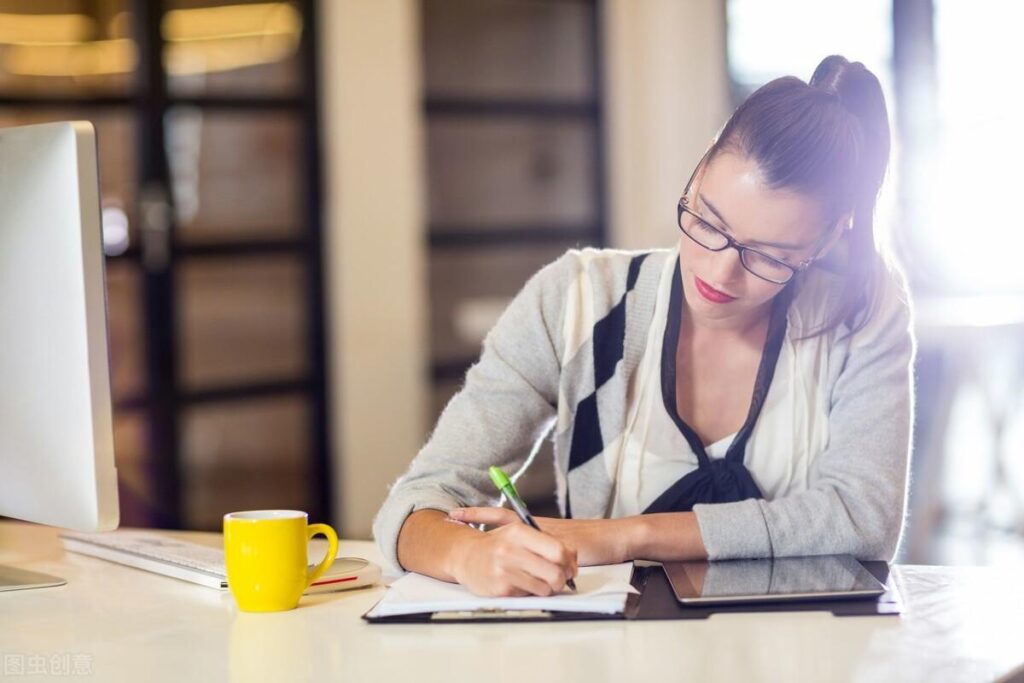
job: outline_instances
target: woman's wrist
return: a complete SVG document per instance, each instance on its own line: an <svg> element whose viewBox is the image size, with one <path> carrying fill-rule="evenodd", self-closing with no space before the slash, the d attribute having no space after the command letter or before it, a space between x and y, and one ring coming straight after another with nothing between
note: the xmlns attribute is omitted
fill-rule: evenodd
<svg viewBox="0 0 1024 683"><path fill-rule="evenodd" d="M625 556L624 561L631 561L645 558L650 530L648 515L638 515L622 519L628 524L623 535L625 545Z"/></svg>
<svg viewBox="0 0 1024 683"><path fill-rule="evenodd" d="M398 542L398 559L403 569L424 574L447 581L454 581L462 571L468 546L482 533L469 526L448 520L446 513L432 509L423 509L409 514L400 531Z"/></svg>
<svg viewBox="0 0 1024 683"><path fill-rule="evenodd" d="M464 579L467 562L477 542L481 540L485 533L467 524L445 520L455 527L443 556L442 567L451 580L462 583Z"/></svg>
<svg viewBox="0 0 1024 683"><path fill-rule="evenodd" d="M452 538L443 557L442 568L444 572L452 581L459 582L462 575L462 568L464 565L467 552L466 546L470 543L470 539L465 538L462 533Z"/></svg>
<svg viewBox="0 0 1024 683"><path fill-rule="evenodd" d="M654 514L623 518L630 523L623 533L627 546L627 555L629 560L676 561L708 558L696 517L694 512L679 512Z"/></svg>

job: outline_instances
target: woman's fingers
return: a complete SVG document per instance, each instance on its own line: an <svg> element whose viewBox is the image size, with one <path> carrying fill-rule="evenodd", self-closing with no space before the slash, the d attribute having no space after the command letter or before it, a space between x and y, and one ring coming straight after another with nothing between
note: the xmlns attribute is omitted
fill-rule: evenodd
<svg viewBox="0 0 1024 683"><path fill-rule="evenodd" d="M534 594L541 595L553 594L562 591L568 578L566 574L567 569L560 565L550 561L545 558L526 550L519 563L522 570L543 582L545 592Z"/></svg>
<svg viewBox="0 0 1024 683"><path fill-rule="evenodd" d="M515 524L519 525L515 532L519 538L519 542L533 552L549 560L572 570L571 576L575 576L577 566L575 550L548 533L542 533L522 523L514 511L505 508L491 507L466 507L452 509L448 514L449 518L456 521L500 527Z"/></svg>
<svg viewBox="0 0 1024 683"><path fill-rule="evenodd" d="M521 537L520 544L531 552L562 568L565 578L571 578L577 574L577 555L575 550L553 536L536 530L524 525L514 533Z"/></svg>
<svg viewBox="0 0 1024 683"><path fill-rule="evenodd" d="M526 594L546 596L561 591L568 579L576 575L577 569L576 551L555 537L537 530L521 522L514 512L500 508L461 508L449 514L450 519L462 522L482 523L498 526L494 530L468 538L470 552L465 554L452 571L453 576L477 595L517 595Z"/></svg>
<svg viewBox="0 0 1024 683"><path fill-rule="evenodd" d="M547 581L526 570L511 571L509 577L511 584L529 595L544 596L549 596L559 591L561 587L555 588Z"/></svg>
<svg viewBox="0 0 1024 683"><path fill-rule="evenodd" d="M457 521L475 524L485 524L491 526L501 526L520 521L514 511L505 508L491 507L466 507L464 508L456 508L449 511L448 516Z"/></svg>

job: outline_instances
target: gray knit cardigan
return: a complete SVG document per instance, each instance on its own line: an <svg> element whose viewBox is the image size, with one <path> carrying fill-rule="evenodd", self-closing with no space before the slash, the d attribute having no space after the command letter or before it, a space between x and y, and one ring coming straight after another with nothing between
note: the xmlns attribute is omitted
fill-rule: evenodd
<svg viewBox="0 0 1024 683"><path fill-rule="evenodd" d="M399 569L396 540L407 516L417 510L495 504L495 492L486 471L492 464L514 473L531 464L541 442L556 423L569 426L553 435L558 502L563 515L575 518L605 518L611 510L614 487L602 462L603 450L625 428L626 391L651 327L660 271L678 251L571 250L531 278L486 337L479 361L468 371L463 388L446 406L426 444L392 487L374 522L374 535L391 569ZM829 398L829 444L813 461L808 489L772 500L752 498L738 502L698 505L693 508L710 559L720 559L848 553L862 559L892 559L898 545L904 520L913 409L912 365L915 351L910 305L899 273L890 269L881 274L882 301L868 324L855 334L838 334L829 351L826 394ZM585 277L587 305L593 307L591 338L566 361L565 316L572 284ZM821 273L804 279L791 305L799 310L802 300L826 301L842 283Z"/></svg>

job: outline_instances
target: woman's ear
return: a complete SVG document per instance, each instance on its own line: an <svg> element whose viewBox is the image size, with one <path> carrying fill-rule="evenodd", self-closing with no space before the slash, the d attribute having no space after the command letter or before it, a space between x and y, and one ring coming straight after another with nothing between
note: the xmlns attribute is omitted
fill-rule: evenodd
<svg viewBox="0 0 1024 683"><path fill-rule="evenodd" d="M823 258L842 238L852 228L853 212L849 212L841 215L832 225L829 230L829 235L825 243L819 252L818 258Z"/></svg>

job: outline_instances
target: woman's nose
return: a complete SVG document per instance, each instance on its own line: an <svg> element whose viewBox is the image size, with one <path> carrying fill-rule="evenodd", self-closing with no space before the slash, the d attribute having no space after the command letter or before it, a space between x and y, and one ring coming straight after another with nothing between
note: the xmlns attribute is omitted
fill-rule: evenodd
<svg viewBox="0 0 1024 683"><path fill-rule="evenodd" d="M712 253L712 267L709 274L713 276L716 282L723 285L737 280L743 275L744 269L742 265L739 250L732 248L727 248L722 251Z"/></svg>

